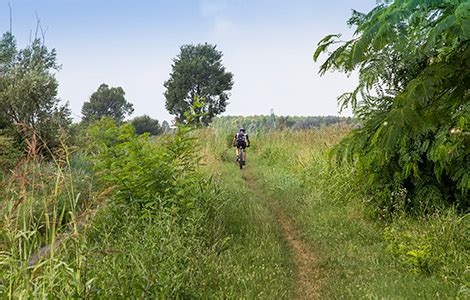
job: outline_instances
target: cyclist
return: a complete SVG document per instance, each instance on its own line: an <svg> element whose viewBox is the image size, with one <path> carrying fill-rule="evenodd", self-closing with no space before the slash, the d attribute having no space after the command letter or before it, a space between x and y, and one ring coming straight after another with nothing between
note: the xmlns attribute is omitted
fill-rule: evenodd
<svg viewBox="0 0 470 300"><path fill-rule="evenodd" d="M240 148L247 149L245 148L250 147L250 142L249 137L244 128L240 128L238 134L237 132L233 140L233 146L236 147L236 152L237 162L240 151ZM246 162L246 151L244 151L243 154L243 161Z"/></svg>

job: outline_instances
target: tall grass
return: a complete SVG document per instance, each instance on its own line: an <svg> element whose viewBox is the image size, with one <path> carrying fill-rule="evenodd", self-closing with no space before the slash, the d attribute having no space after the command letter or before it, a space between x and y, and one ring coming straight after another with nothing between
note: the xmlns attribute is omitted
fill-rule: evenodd
<svg viewBox="0 0 470 300"><path fill-rule="evenodd" d="M204 154L204 162L206 171L214 176L215 184L220 187L222 193L220 198L225 199L220 209L220 213L215 216L211 223L212 231L222 242L217 254L206 267L211 270L205 280L214 282L208 286L209 295L213 295L217 298L278 299L290 299L293 295L293 272L294 264L291 250L283 237L276 219L266 204L260 200L247 184L245 174L240 172L235 162L235 154L227 141L227 136L233 138L231 133L208 130L201 132L200 139L205 141Z"/></svg>
<svg viewBox="0 0 470 300"><path fill-rule="evenodd" d="M371 298L406 298L463 297L468 296L470 255L468 249L470 222L468 215L459 215L451 209L426 217L411 216L397 213L388 220L378 220L368 207L369 195L362 193L361 183L356 180L353 165L335 165L329 154L331 149L346 133L347 129L338 127L300 132L277 132L264 135L262 139L253 142L258 144L258 152L252 165L258 178L265 183L265 187L297 224L298 228L304 232L305 238L318 255L326 282L326 295L332 297Z"/></svg>
<svg viewBox="0 0 470 300"><path fill-rule="evenodd" d="M130 128L103 121L92 130L88 156L59 152L51 162L35 159L26 160L0 181L0 297L5 298L282 298L292 298L292 254L282 237L275 217L245 182L245 175L234 165L234 154L229 145L232 132L208 130L197 132L186 130L158 139L134 135ZM347 132L347 128L336 127L310 131L261 133L253 138L248 159L248 166L266 192L291 217L318 258L326 297L375 298L408 297L464 297L468 295L468 217L448 210L432 216L412 218L398 214L389 220L375 220L367 208L367 200L355 178L353 166L331 164L329 151Z"/></svg>
<svg viewBox="0 0 470 300"><path fill-rule="evenodd" d="M238 188L243 179L224 181L212 170L224 166L217 160L209 168L202 170L199 165L200 155L205 153L188 130L184 128L172 135L155 140L145 136L136 136L127 125L120 127L106 119L89 130L88 156L76 155L70 161L65 154L53 161L35 160L26 161L1 181L0 296L7 298L169 298L238 298L242 296L269 298L289 295L289 261L285 255L285 246L276 231L269 213L248 194L248 190ZM205 162L212 159L207 155Z"/></svg>
<svg viewBox="0 0 470 300"><path fill-rule="evenodd" d="M181 128L174 135L160 138L156 141L145 136L136 137L128 127L117 127L111 123L104 121L93 129L93 150L96 167L100 174L102 184L115 186L113 202L98 213L92 226L87 229L86 235L87 259L86 270L87 278L94 279L87 287L87 295L91 297L132 298L225 298L256 297L269 298L289 295L288 262L284 254L285 248L273 226L273 221L267 211L248 194L248 189L239 186L244 183L241 178L226 179L231 171L211 154L207 147L201 148L198 142L208 139L195 137L204 136L207 132L196 132ZM201 162L206 164L205 170L199 167L199 159L201 154L206 154Z"/></svg>
<svg viewBox="0 0 470 300"><path fill-rule="evenodd" d="M53 161L46 162L37 157L26 158L0 182L0 298L33 298L81 296L84 290L81 278L81 270L84 260L81 244L82 239L79 233L80 223L99 197L94 190L92 175L85 169L73 167L68 153L64 152ZM62 249L67 249L69 256L64 257Z"/></svg>

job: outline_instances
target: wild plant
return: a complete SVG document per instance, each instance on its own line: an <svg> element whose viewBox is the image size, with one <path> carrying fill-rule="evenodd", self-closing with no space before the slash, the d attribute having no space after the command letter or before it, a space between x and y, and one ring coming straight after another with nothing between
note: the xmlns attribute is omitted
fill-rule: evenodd
<svg viewBox="0 0 470 300"><path fill-rule="evenodd" d="M66 297L83 295L84 289L81 278L81 272L85 259L83 254L82 239L79 233L81 220L83 220L92 199L83 199L87 196L91 197L88 175L82 173L79 177L71 167L67 146L62 145L62 156L54 156L52 161L44 160L38 150L37 138L28 141L28 155L0 182L0 297L13 298L23 298ZM63 249L67 249L68 258L61 253Z"/></svg>
<svg viewBox="0 0 470 300"><path fill-rule="evenodd" d="M337 97L341 107L351 107L363 125L355 130L339 145L337 156L340 160L347 160L356 164L358 183L368 188L368 194L372 195L370 203L380 216L386 217L395 212L407 212L414 215L431 214L447 206L454 206L467 213L470 206L470 107L469 103L470 61L470 5L468 1L423 1L405 0L401 1L380 1L368 14L354 11L348 23L355 28L355 37L344 42L337 34L328 35L320 41L314 56L315 60L330 47L336 47L321 66L320 73L324 73L328 70L336 70L348 73L355 71L359 72L359 82L355 90Z"/></svg>

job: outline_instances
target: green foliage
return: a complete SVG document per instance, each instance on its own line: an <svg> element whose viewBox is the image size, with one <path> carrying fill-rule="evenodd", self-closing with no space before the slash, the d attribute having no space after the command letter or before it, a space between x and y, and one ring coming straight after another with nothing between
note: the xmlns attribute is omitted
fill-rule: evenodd
<svg viewBox="0 0 470 300"><path fill-rule="evenodd" d="M206 43L207 44L189 45L183 45L180 49L180 54L173 60L172 71L169 78L164 84L165 87L166 107L171 114L175 115L178 122L188 122L185 113L192 109L195 109L195 114L199 115L198 119L193 117L193 121L204 125L209 124L213 117L225 111L230 91L233 85L233 74L226 71L222 63L222 52L217 50L216 47ZM202 105L194 105L199 101Z"/></svg>
<svg viewBox="0 0 470 300"><path fill-rule="evenodd" d="M281 161L287 161L291 159L292 159L292 157L280 147L273 146L273 147L262 149L264 150L260 152L259 157L264 160L265 160L267 164L273 164L278 163Z"/></svg>
<svg viewBox="0 0 470 300"><path fill-rule="evenodd" d="M82 268L85 261L83 239L78 233L86 216L90 214L89 209L94 207L98 198L102 203L104 193L97 193L94 187L93 173L87 168L81 168L77 162L78 156L72 162L67 155L67 149L63 149L64 156L54 156L55 162L31 160L25 160L0 180L0 298L10 299L21 298L61 298L80 297L87 285L82 283ZM63 249L67 249L67 256L64 255Z"/></svg>
<svg viewBox="0 0 470 300"><path fill-rule="evenodd" d="M323 298L380 299L413 298L469 298L469 275L470 254L468 250L470 219L468 215L463 216L453 209L446 209L434 214L416 217L405 214L395 215L394 219L378 220L371 217L370 208L367 204L373 196L364 195L363 186L356 184L357 171L354 165L345 163L339 165L331 162L331 150L350 131L335 127L328 127L317 130L268 132L258 135L258 149L250 154L252 170L259 182L264 182L263 192L279 205L296 225L304 241L311 244L322 276Z"/></svg>
<svg viewBox="0 0 470 300"><path fill-rule="evenodd" d="M151 139L148 134L137 135L132 125L128 123L119 126L111 119L105 118L89 127L87 135L90 145L88 150L103 186L113 186L113 201L108 208L101 212L92 228L87 233L88 243L93 253L89 258L87 273L94 278L89 293L90 297L117 297L134 298L138 297L165 298L194 297L205 292L200 288L205 276L204 270L211 265L218 240L209 227L219 207L225 200L217 199L219 192L209 176L202 174L199 169L200 151L190 127L180 125L174 134Z"/></svg>
<svg viewBox="0 0 470 300"><path fill-rule="evenodd" d="M384 238L389 244L386 250L396 256L404 264L411 267L412 271L419 272L430 273L432 264L431 262L432 256L432 249L428 242L422 237L418 237L416 238L408 233L402 232L398 233L392 228L385 228L384 234Z"/></svg>
<svg viewBox="0 0 470 300"><path fill-rule="evenodd" d="M465 294L465 288L467 293L470 283L466 277L468 270L468 252L465 247L468 247L468 230L470 230L470 219L468 217L461 217L455 211L447 210L440 214L425 218L411 219L401 217L390 223L384 229L384 238L387 243L387 251L394 256L399 265L415 273L421 273L429 276L439 274L444 280L453 282L460 288L459 292Z"/></svg>
<svg viewBox="0 0 470 300"><path fill-rule="evenodd" d="M195 293L198 289L190 287L198 285L195 281L196 273L194 268L198 262L195 257L205 262L204 243L197 232L201 225L190 219L185 222L177 222L164 211L159 215L147 215L142 218L142 211L131 209L127 206L123 207L111 205L100 212L91 228L87 232L87 243L91 253L87 256L86 274L94 279L89 286L87 295L92 298L181 298ZM184 216L191 218L191 213Z"/></svg>
<svg viewBox="0 0 470 300"><path fill-rule="evenodd" d="M122 122L126 116L131 114L134 110L133 105L126 100L124 90L120 87L110 87L105 84L101 84L96 91L90 97L89 101L84 103L82 107L83 122L89 123L95 121L97 121L104 117L111 117L117 122Z"/></svg>
<svg viewBox="0 0 470 300"><path fill-rule="evenodd" d="M59 68L56 61L56 50L49 51L40 39L36 39L26 48L18 51L14 37L9 33L5 33L0 43L0 128L9 127L15 129L22 139L27 139L33 132L39 136L40 144L52 149L59 146L59 128L67 128L70 124L70 111L67 105L60 105L60 101L57 97L58 84L54 74Z"/></svg>
<svg viewBox="0 0 470 300"><path fill-rule="evenodd" d="M204 190L210 186L210 180L203 179L197 172L197 167L200 155L194 139L187 134L191 129L187 127L181 126L174 135L162 136L157 142L150 139L148 134L138 135L134 132L132 124L124 124L119 126L111 119L106 118L89 127L88 134L90 146L90 154L94 157L96 170L99 172L101 181L106 185L116 187L116 199L120 202L128 205L151 210L158 210L166 208L181 210L190 209L203 203L195 203L197 199L187 196L193 194L197 190Z"/></svg>
<svg viewBox="0 0 470 300"><path fill-rule="evenodd" d="M217 267L212 261L218 240L209 224L223 200L215 201L219 193L211 178L200 173L197 167L199 154L190 128L181 126L173 136L169 135L160 139L150 138L147 134L135 135L133 125L126 123L119 127L114 120L105 118L89 127L87 135L89 145L87 158L77 153L72 158L57 158L57 167L46 162L26 164L0 184L0 297L7 298L31 297L36 298L53 297L62 298L131 297L180 297L203 294L200 284L205 278L205 271ZM41 248L44 253L33 259ZM96 207L96 195L100 201Z"/></svg>
<svg viewBox="0 0 470 300"><path fill-rule="evenodd" d="M469 91L470 83L470 5L468 1L430 1L399 0L380 4L367 14L354 12L349 24L356 27L355 38L342 43L336 35L331 35L320 41L315 58L333 44L342 44L331 53L320 69L321 74L328 70L340 70L348 73L357 70L360 78L359 84L353 92L342 95L338 99L342 107L350 106L363 124L362 128L355 130L339 147L337 156L356 162L360 175L359 180L365 183L374 195L373 205L384 214L401 209L418 213L432 212L446 204L456 205L465 211L470 205L470 95Z"/></svg>
<svg viewBox="0 0 470 300"><path fill-rule="evenodd" d="M158 135L163 132L162 125L161 127L158 121L158 120L150 118L149 116L145 115L137 117L136 117L130 121L133 126L134 126L136 134L140 135L147 132L151 135Z"/></svg>
<svg viewBox="0 0 470 300"><path fill-rule="evenodd" d="M250 133L265 132L263 131L290 129L295 130L301 130L333 125L349 125L353 126L355 122L354 118L333 116L310 116L306 117L296 116L279 116L272 114L274 115L246 116L223 116L214 118L210 126L219 131L229 131L233 133L237 131L241 127L245 128Z"/></svg>
<svg viewBox="0 0 470 300"><path fill-rule="evenodd" d="M111 119L104 119L90 127L88 135L91 144L89 150L103 186L114 186L113 202L99 213L93 226L87 232L87 243L90 254L87 258L86 275L93 279L86 294L90 297L159 298L237 298L241 295L251 297L272 297L286 295L289 282L283 246L274 228L269 213L253 200L246 201L247 192L240 193L241 178L214 183L211 175L202 172L198 167L201 150L196 141L209 141L204 138L197 138L201 133L181 124L174 134L150 138L148 134L136 135L130 123L118 126ZM224 170L225 177L231 174L231 170ZM187 115L190 121L193 116Z"/></svg>
<svg viewBox="0 0 470 300"><path fill-rule="evenodd" d="M218 249L218 253L213 264L206 265L208 272L204 279L207 286L206 295L215 295L215 298L279 299L291 299L293 295L294 278L293 273L294 267L292 253L280 235L276 218L268 208L265 202L247 185L245 175L240 173L233 161L223 164L219 160L210 166L210 170L216 177L217 184L221 186L226 201L222 207L220 213L214 216L214 220L222 240Z"/></svg>
<svg viewBox="0 0 470 300"><path fill-rule="evenodd" d="M15 166L22 154L18 146L15 142L13 138L6 134L5 135L1 129L0 131L0 172L3 171L12 169Z"/></svg>
<svg viewBox="0 0 470 300"><path fill-rule="evenodd" d="M268 211L245 191L240 192L241 178L234 178L232 170L223 167L216 170L223 172L224 180L217 183L223 191L212 204L220 208L208 218L201 218L206 212L197 210L186 211L183 218L176 218L165 211L142 217L142 211L135 211L127 207L111 206L101 211L88 234L88 245L91 253L87 258L87 275L94 278L89 288L88 296L92 298L195 298L199 299L214 298L273 298L288 294L290 277L283 247Z"/></svg>

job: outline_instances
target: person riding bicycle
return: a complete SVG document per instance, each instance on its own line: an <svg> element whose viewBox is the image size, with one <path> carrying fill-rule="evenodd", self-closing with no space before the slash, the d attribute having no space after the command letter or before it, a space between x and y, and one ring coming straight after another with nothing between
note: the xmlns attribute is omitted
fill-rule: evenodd
<svg viewBox="0 0 470 300"><path fill-rule="evenodd" d="M240 148L244 149L244 150L248 147L250 147L250 142L249 137L244 128L240 128L238 134L237 132L233 140L233 146L236 147L236 154L237 160L238 162L238 157L240 153ZM243 154L243 161L246 162L246 151L244 151Z"/></svg>

